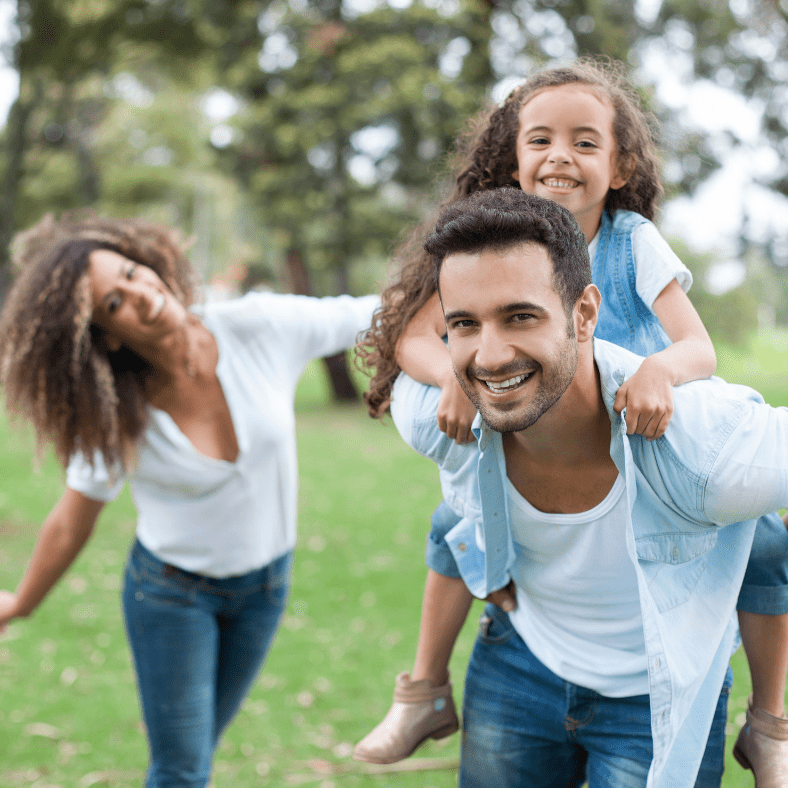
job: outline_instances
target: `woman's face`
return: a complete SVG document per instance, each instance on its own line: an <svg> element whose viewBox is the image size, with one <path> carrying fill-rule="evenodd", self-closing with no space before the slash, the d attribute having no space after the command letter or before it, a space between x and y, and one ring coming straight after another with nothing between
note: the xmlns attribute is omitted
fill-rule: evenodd
<svg viewBox="0 0 788 788"><path fill-rule="evenodd" d="M93 303L92 322L104 331L109 349L115 351L123 345L145 356L145 349L154 348L180 332L185 324L188 314L186 309L153 269L135 262L111 250L99 249L90 254L89 276Z"/></svg>

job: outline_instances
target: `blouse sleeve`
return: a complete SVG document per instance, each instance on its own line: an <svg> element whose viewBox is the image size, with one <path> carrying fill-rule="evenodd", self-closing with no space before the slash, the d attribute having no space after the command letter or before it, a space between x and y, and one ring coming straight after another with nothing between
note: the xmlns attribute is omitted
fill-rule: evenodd
<svg viewBox="0 0 788 788"><path fill-rule="evenodd" d="M636 275L636 291L652 314L654 302L667 285L675 278L686 294L692 285L692 274L673 251L667 242L651 222L640 224L634 231L632 237L633 252Z"/></svg>
<svg viewBox="0 0 788 788"><path fill-rule="evenodd" d="M348 295L320 298L286 294L251 293L238 300L217 305L216 311L242 341L265 344L267 352L276 356L277 365L298 375L310 360L332 355L355 345L359 334L371 326L374 313L380 303L378 296L353 297Z"/></svg>
<svg viewBox="0 0 788 788"><path fill-rule="evenodd" d="M111 475L107 468L102 454L96 453L92 466L81 452L77 452L72 457L66 472L66 482L68 487L93 500L108 502L118 497L125 483L125 475L119 467Z"/></svg>

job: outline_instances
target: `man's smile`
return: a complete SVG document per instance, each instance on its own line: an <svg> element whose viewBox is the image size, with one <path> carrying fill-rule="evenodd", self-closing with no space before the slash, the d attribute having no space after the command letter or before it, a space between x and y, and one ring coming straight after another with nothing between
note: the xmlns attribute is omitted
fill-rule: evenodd
<svg viewBox="0 0 788 788"><path fill-rule="evenodd" d="M533 375L533 371L528 373L517 375L501 382L497 382L479 379L489 390L495 393L505 393L517 388L526 381Z"/></svg>

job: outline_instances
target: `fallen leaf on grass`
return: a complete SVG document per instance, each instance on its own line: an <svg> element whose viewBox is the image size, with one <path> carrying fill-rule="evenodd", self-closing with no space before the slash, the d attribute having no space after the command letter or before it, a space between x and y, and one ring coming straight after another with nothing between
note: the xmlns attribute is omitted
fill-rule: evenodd
<svg viewBox="0 0 788 788"><path fill-rule="evenodd" d="M62 733L58 728L49 724L40 722L29 723L25 728L25 732L31 736L39 736L55 740L61 739Z"/></svg>

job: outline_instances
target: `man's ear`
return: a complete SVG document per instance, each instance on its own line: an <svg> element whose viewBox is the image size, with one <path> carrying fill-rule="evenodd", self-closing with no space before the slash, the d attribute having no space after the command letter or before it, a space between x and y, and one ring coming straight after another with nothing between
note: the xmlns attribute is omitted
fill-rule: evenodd
<svg viewBox="0 0 788 788"><path fill-rule="evenodd" d="M597 287L593 284L588 284L576 302L574 309L575 330L578 342L584 342L589 340L593 337L598 318L601 301L601 295Z"/></svg>

